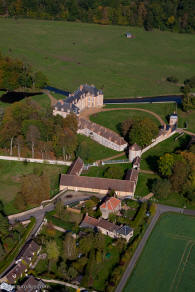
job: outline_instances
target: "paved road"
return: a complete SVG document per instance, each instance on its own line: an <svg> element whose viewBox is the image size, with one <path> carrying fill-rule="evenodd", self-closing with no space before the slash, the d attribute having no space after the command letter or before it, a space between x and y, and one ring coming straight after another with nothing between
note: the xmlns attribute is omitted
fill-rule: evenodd
<svg viewBox="0 0 195 292"><path fill-rule="evenodd" d="M31 214L27 214L23 215L18 214L18 217L15 218L8 221L12 224L17 221L24 221L30 219L31 217L35 217L36 221L36 223L33 229L29 235L26 241L26 242L33 238L38 230L45 216L45 213L51 211L55 208L55 204L53 203L51 203L49 204L43 208L30 213ZM64 205L69 205L72 203L74 203L81 200L85 200L91 197L91 193L89 193L75 192L69 191L63 194L62 194L61 198L64 203ZM10 265L0 274L0 278L2 278L7 272L13 266L15 262L15 258ZM99 194L93 194L95 195L99 198L101 198L104 196ZM71 198L68 196L72 195L74 196ZM19 251L20 253L21 249L22 251L23 245Z"/></svg>
<svg viewBox="0 0 195 292"><path fill-rule="evenodd" d="M122 292L128 279L129 278L142 251L154 227L161 214L165 213L166 212L174 212L184 214L191 215L195 216L195 210L190 210L179 208L172 207L170 206L162 205L158 204L157 207L156 213L151 222L145 233L136 250L133 256L130 261L128 266L123 275L115 291L116 292Z"/></svg>

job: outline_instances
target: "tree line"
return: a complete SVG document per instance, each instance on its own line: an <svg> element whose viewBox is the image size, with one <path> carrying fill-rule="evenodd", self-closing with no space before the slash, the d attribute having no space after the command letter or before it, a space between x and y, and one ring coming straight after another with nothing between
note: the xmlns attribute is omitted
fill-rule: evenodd
<svg viewBox="0 0 195 292"><path fill-rule="evenodd" d="M26 17L44 19L75 21L103 24L104 25L112 24L117 25L127 25L145 27L146 30L151 30L154 28L162 30L167 30L183 32L195 32L195 2L191 0L176 0L172 1L162 0L99 0L44 0L34 0L30 1L26 0L0 0L0 15L15 17Z"/></svg>
<svg viewBox="0 0 195 292"><path fill-rule="evenodd" d="M44 109L40 107L38 103L29 98L27 98L19 102L15 102L6 109L2 121L0 131L0 147L3 149L9 149L9 154L13 156L13 149L17 154L19 158L22 154L26 157L40 157L43 159L69 159L74 157L77 146L77 119L75 115L71 114L64 119L60 116L53 116L52 109Z"/></svg>
<svg viewBox="0 0 195 292"><path fill-rule="evenodd" d="M42 88L47 85L48 80L46 76L40 71L34 72L29 64L25 64L21 61L10 57L1 55L1 52L0 54L0 89L5 89L9 91L12 91L19 88Z"/></svg>
<svg viewBox="0 0 195 292"><path fill-rule="evenodd" d="M158 171L161 177L153 181L152 190L158 199L165 199L169 198L173 193L177 194L186 200L188 204L195 204L195 146L193 143L190 148L190 149L176 153L171 154L167 153L160 157L158 161Z"/></svg>

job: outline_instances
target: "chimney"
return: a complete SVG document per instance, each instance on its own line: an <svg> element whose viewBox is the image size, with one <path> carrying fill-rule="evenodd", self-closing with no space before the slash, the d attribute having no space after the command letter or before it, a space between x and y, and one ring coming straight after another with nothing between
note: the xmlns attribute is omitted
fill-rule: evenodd
<svg viewBox="0 0 195 292"><path fill-rule="evenodd" d="M79 88L81 92L83 89L83 85L79 85L81 86Z"/></svg>

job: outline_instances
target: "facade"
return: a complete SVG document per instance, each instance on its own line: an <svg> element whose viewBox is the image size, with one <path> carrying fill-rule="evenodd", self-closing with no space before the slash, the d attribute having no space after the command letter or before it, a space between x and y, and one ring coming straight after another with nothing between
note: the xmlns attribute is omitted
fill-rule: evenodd
<svg viewBox="0 0 195 292"><path fill-rule="evenodd" d="M68 114L73 113L79 115L81 111L85 109L85 108L102 107L103 105L103 93L102 91L97 89L94 85L90 85L86 84L84 85L80 85L80 87L72 94L70 94L68 98L64 100L59 100L55 105L53 109L53 115L61 115L64 119Z"/></svg>
<svg viewBox="0 0 195 292"><path fill-rule="evenodd" d="M72 175L65 174L61 174L60 185L60 190L63 190L67 188L68 190L81 191L92 192L96 193L105 194L105 195L111 191L112 190L114 190L116 195L119 197L123 198L125 197L134 196L136 185L133 181L127 180L109 179L105 178L91 177Z"/></svg>
<svg viewBox="0 0 195 292"><path fill-rule="evenodd" d="M118 199L114 197L110 197L112 198L108 198L104 203L100 205L100 210L102 214L102 218L107 219L108 219L109 215L112 213L116 213L120 211L121 209L121 201Z"/></svg>
<svg viewBox="0 0 195 292"><path fill-rule="evenodd" d="M110 222L107 220L101 218L97 219L94 218L89 216L87 213L81 224L80 225L81 228L92 228L92 229L100 231L103 234L108 236L112 238L124 238L127 242L133 235L133 229L126 225L119 226Z"/></svg>
<svg viewBox="0 0 195 292"><path fill-rule="evenodd" d="M104 146L119 152L124 150L127 146L128 145L127 143L123 138L113 131L97 124L85 119L81 118L79 118L78 125L78 133L82 134L88 137L89 137L100 144L104 145Z"/></svg>
<svg viewBox="0 0 195 292"><path fill-rule="evenodd" d="M141 157L142 151L141 147L139 146L135 143L129 147L129 161L132 162L133 162L136 157Z"/></svg>

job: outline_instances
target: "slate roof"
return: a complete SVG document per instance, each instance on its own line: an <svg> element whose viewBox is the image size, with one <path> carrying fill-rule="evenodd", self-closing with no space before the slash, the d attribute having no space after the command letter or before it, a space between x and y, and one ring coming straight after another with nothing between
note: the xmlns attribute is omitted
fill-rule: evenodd
<svg viewBox="0 0 195 292"><path fill-rule="evenodd" d="M67 100L63 99L65 100L58 100L58 101L54 106L54 107L57 111L61 111L65 112L70 111L72 113L79 114L80 110L78 107L73 104L67 102Z"/></svg>
<svg viewBox="0 0 195 292"><path fill-rule="evenodd" d="M45 287L47 286L42 281L37 279L33 276L30 276L21 286L18 290L17 288L17 292L27 292L40 291Z"/></svg>
<svg viewBox="0 0 195 292"><path fill-rule="evenodd" d="M114 211L117 207L117 206L121 204L121 201L118 199L114 197L112 197L108 199L100 206L100 209L106 209L112 211Z"/></svg>
<svg viewBox="0 0 195 292"><path fill-rule="evenodd" d="M131 145L129 149L134 151L138 151L141 150L141 147L139 146L135 143L132 145Z"/></svg>
<svg viewBox="0 0 195 292"><path fill-rule="evenodd" d="M109 129L92 122L88 120L81 118L79 118L78 121L78 128L81 129L86 129L86 128L93 132L94 132L112 142L118 145L122 145L126 144L127 146L127 143L123 138L113 131Z"/></svg>
<svg viewBox="0 0 195 292"><path fill-rule="evenodd" d="M126 180L130 180L131 182L135 182L136 184L138 177L139 171L136 169L129 169L126 174L125 179Z"/></svg>
<svg viewBox="0 0 195 292"><path fill-rule="evenodd" d="M20 253L19 254L17 258L17 260L20 259L22 259L26 261L27 263L31 261L30 258L31 258L35 255L32 254L38 252L38 251L40 248L40 247L34 240L30 240L32 241L27 242Z"/></svg>
<svg viewBox="0 0 195 292"><path fill-rule="evenodd" d="M128 235L133 231L133 229L126 225L125 225L121 227L120 227L116 232L121 235L127 236Z"/></svg>
<svg viewBox="0 0 195 292"><path fill-rule="evenodd" d="M136 157L134 160L133 164L135 164L140 165L141 159L141 157L137 156Z"/></svg>
<svg viewBox="0 0 195 292"><path fill-rule="evenodd" d="M102 94L102 91L97 89L94 85L93 85L83 84L85 85L81 85L74 93L69 95L69 96L66 100L67 104L68 103L78 102L81 97L82 96L87 94L88 93L89 93L94 96L97 96L98 94Z"/></svg>
<svg viewBox="0 0 195 292"><path fill-rule="evenodd" d="M17 279L21 277L22 273L23 275L24 273L27 268L27 266L23 263L21 262L19 263L12 268L6 275L7 280L9 284L14 284Z"/></svg>
<svg viewBox="0 0 195 292"><path fill-rule="evenodd" d="M100 190L112 190L124 192L129 192L133 193L134 189L135 183L128 180L123 180L113 179L103 178L93 177L81 176L71 175L61 174L60 185L62 186L66 186L79 187L95 189Z"/></svg>
<svg viewBox="0 0 195 292"><path fill-rule="evenodd" d="M71 165L69 169L68 170L67 174L72 175L78 175L82 169L84 165L84 162L83 161L79 156Z"/></svg>

